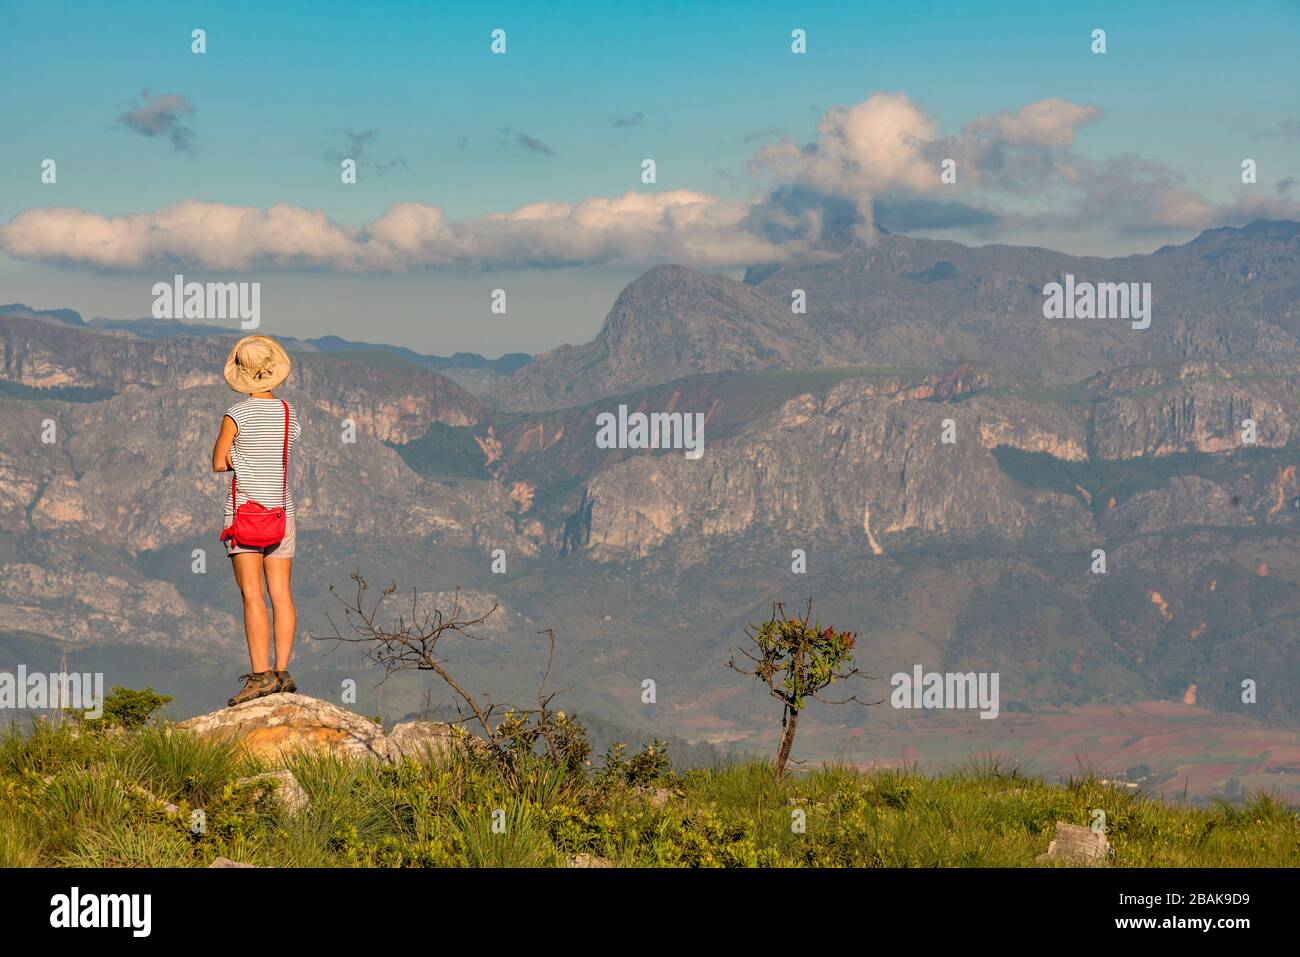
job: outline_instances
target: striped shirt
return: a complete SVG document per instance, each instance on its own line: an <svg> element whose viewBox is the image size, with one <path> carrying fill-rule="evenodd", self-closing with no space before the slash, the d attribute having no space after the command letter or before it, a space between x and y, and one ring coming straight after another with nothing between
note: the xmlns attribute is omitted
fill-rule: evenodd
<svg viewBox="0 0 1300 957"><path fill-rule="evenodd" d="M237 506L251 500L273 509L281 505L284 489L283 452L284 434L284 407L279 399L256 399L251 397L230 407L225 413L236 423L237 431L230 454L231 461L235 469ZM291 462L300 430L296 410L290 405L289 445ZM292 493L288 492L284 500L286 515L296 514ZM231 498L228 494L224 499L227 524L234 518Z"/></svg>

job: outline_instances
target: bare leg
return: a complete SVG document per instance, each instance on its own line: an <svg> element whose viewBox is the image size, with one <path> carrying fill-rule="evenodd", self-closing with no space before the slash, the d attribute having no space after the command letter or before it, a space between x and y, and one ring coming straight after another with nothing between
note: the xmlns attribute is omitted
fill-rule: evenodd
<svg viewBox="0 0 1300 957"><path fill-rule="evenodd" d="M265 559L264 565L267 587L271 600L274 617L274 627L276 658L276 670L286 671L291 657L297 622L296 609L291 592L291 578L293 559L272 556Z"/></svg>
<svg viewBox="0 0 1300 957"><path fill-rule="evenodd" d="M252 671L259 673L269 670L270 627L265 600L263 573L264 556L259 552L244 552L231 556L233 571L243 599L244 624Z"/></svg>

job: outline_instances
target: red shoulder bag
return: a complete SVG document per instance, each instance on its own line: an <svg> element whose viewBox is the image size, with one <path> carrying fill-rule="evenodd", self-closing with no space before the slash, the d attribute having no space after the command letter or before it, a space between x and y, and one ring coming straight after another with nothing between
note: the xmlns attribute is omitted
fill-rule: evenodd
<svg viewBox="0 0 1300 957"><path fill-rule="evenodd" d="M232 476L232 507L234 514L231 526L224 529L221 536L223 543L228 539L236 547L269 547L284 539L286 528L287 482L287 468L289 437L289 408L286 401L281 400L285 410L285 431L283 451L284 482L281 507L270 509L251 499L236 507L236 476Z"/></svg>

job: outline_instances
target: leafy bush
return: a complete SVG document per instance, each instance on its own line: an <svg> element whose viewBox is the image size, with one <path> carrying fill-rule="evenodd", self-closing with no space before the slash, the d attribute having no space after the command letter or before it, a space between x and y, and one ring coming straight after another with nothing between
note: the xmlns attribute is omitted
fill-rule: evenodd
<svg viewBox="0 0 1300 957"><path fill-rule="evenodd" d="M151 688L135 690L118 685L112 687L104 700L102 717L88 722L92 726L102 728L117 728L132 729L142 727L154 712L173 700L172 696L159 694Z"/></svg>
<svg viewBox="0 0 1300 957"><path fill-rule="evenodd" d="M631 758L624 758L625 745L617 742L609 748L603 758L600 779L616 781L620 784L636 787L645 787L653 785L670 776L672 767L668 754L668 745L657 738Z"/></svg>

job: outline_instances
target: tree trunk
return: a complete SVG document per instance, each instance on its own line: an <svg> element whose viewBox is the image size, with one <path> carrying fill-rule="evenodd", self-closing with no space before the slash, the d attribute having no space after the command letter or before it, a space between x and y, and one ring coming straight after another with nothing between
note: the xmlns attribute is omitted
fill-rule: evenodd
<svg viewBox="0 0 1300 957"><path fill-rule="evenodd" d="M798 718L798 711L790 709L787 721L781 737L777 759L776 776L778 780L782 779L791 752L796 730Z"/></svg>

